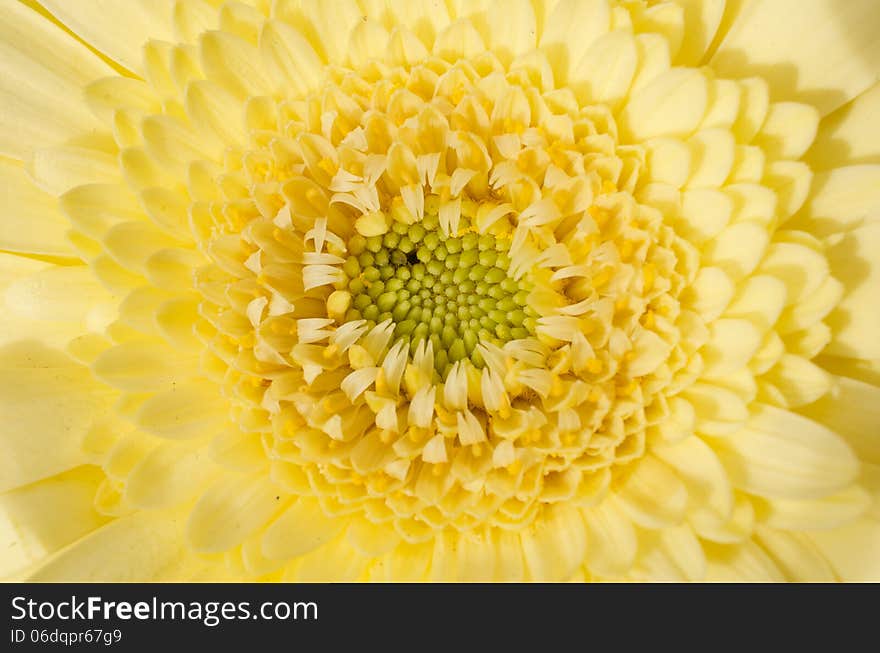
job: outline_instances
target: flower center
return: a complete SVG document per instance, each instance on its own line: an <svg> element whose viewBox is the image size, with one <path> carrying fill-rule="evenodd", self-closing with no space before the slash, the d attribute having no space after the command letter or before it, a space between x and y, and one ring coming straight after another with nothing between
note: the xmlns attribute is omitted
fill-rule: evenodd
<svg viewBox="0 0 880 653"><path fill-rule="evenodd" d="M357 233L348 240L348 257L342 265L344 280L328 300L328 313L342 323L364 319L370 328L389 320L394 322L394 341L406 341L414 352L421 342L430 341L433 345L435 369L444 379L454 363L467 358L481 369L485 362L476 346L480 341L500 346L509 341L534 336L537 315L528 300L532 285L527 274L518 280L510 276L509 242L493 235L477 233L469 216L464 211L456 232L447 234L441 229L438 213L427 213L421 221L410 223L386 218L385 213L377 212L371 224L361 226L362 233Z"/></svg>

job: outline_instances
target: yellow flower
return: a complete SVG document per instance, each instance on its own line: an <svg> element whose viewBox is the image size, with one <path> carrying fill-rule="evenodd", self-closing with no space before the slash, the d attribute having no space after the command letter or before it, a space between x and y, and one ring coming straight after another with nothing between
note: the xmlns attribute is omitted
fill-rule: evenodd
<svg viewBox="0 0 880 653"><path fill-rule="evenodd" d="M0 269L5 307L0 317L0 514L4 515L2 575L35 580L703 580L789 580L880 579L880 223L880 5L874 0L546 0L362 0L165 0L8 2L0 6L0 161L5 215L0 222Z"/></svg>

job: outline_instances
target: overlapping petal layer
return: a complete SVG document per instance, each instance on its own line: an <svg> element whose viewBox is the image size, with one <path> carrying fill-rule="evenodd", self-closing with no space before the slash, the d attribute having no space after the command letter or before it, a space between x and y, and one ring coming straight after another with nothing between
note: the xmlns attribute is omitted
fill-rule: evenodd
<svg viewBox="0 0 880 653"><path fill-rule="evenodd" d="M0 180L11 211L0 227L0 280L6 303L0 364L4 424L0 495L10 539L26 544L4 570L37 579L519 580L616 579L828 580L876 574L877 418L870 408L878 383L877 129L870 121L880 63L877 3L816 1L791 12L788 2L391 2L134 2L113 6L82 0L74 13L64 2L44 2L46 12L7 2L0 28L3 106L0 119ZM794 15L822 48L793 47L783 16Z"/></svg>

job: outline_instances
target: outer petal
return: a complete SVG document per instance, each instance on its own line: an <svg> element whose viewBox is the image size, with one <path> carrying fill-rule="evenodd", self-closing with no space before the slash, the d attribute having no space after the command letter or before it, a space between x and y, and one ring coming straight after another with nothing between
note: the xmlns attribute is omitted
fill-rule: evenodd
<svg viewBox="0 0 880 653"><path fill-rule="evenodd" d="M814 178L811 196L796 218L790 223L793 229L801 229L817 236L822 236L845 231L868 223L880 221L880 165L857 165L832 169L817 174Z"/></svg>
<svg viewBox="0 0 880 653"><path fill-rule="evenodd" d="M9 251L62 256L73 256L75 251L66 238L66 231L70 228L70 224L63 214L58 211L56 200L36 187L30 179L23 168L8 160L0 160L0 204L3 208L4 214L0 224L0 249Z"/></svg>
<svg viewBox="0 0 880 653"><path fill-rule="evenodd" d="M845 377L836 377L832 391L818 401L803 408L801 412L812 419L829 427L844 438L863 462L880 465L880 387Z"/></svg>
<svg viewBox="0 0 880 653"><path fill-rule="evenodd" d="M80 446L81 438L108 410L112 397L106 387L94 382L87 368L78 366L59 353L34 345L3 348L0 363L0 386L4 389L0 397L0 422L4 425L0 435L0 446L4 454L0 457L0 491L26 484L72 468L86 462L85 455Z"/></svg>
<svg viewBox="0 0 880 653"><path fill-rule="evenodd" d="M837 308L828 318L828 323L832 330L833 337L824 354L870 359L880 358L880 304L877 300L880 295L880 223L873 223L854 230L834 240L827 254L832 275L844 284L845 294Z"/></svg>
<svg viewBox="0 0 880 653"><path fill-rule="evenodd" d="M82 89L87 83L114 71L85 47L42 16L17 2L4 2L0 7L0 153L24 160L34 148L54 144L75 134L93 129L99 124L82 100ZM113 33L123 33L118 28Z"/></svg>
<svg viewBox="0 0 880 653"><path fill-rule="evenodd" d="M880 581L880 558L877 554L880 549L880 523L875 519L866 518L852 524L832 531L811 534L810 538L817 546L823 555L827 558L844 581L863 582L867 581L876 582Z"/></svg>
<svg viewBox="0 0 880 653"><path fill-rule="evenodd" d="M174 37L172 22L172 0L129 0L125 2L110 0L78 0L74 3L63 0L42 0L41 3L57 18L75 33L98 50L135 73L142 73L142 47L149 40L173 41Z"/></svg>
<svg viewBox="0 0 880 653"><path fill-rule="evenodd" d="M734 486L760 496L797 499L819 498L844 488L854 481L858 473L858 461L842 439L819 424L785 410L759 405L746 427L718 443L716 451L727 469Z"/></svg>
<svg viewBox="0 0 880 653"><path fill-rule="evenodd" d="M764 528L759 528L756 539L758 543L772 559L790 582L834 582L837 578L829 563L814 544L805 535Z"/></svg>
<svg viewBox="0 0 880 653"><path fill-rule="evenodd" d="M90 466L84 466L0 495L0 522L8 523L10 540L0 542L4 552L0 564L0 576L29 565L67 545L105 523L107 519L94 511L94 498L98 486L105 477L98 468Z"/></svg>
<svg viewBox="0 0 880 653"><path fill-rule="evenodd" d="M187 552L182 533L183 519L179 514L164 512L139 512L110 523L71 545L31 572L26 579L31 582L132 582L181 580L190 577L199 565Z"/></svg>
<svg viewBox="0 0 880 653"><path fill-rule="evenodd" d="M684 37L676 60L683 65L699 65L714 38L725 9L725 0L676 0L676 3L684 7L685 23Z"/></svg>
<svg viewBox="0 0 880 653"><path fill-rule="evenodd" d="M586 535L584 523L580 513L572 507L557 504L545 510L543 517L537 520L531 529L521 534L522 548L526 566L532 580L549 582L568 580L582 563L586 552Z"/></svg>
<svg viewBox="0 0 880 653"><path fill-rule="evenodd" d="M712 66L720 75L735 78L758 74L768 81L775 100L795 100L814 105L824 116L859 95L877 81L877 72L880 68L880 41L877 37L877 26L880 22L880 5L874 0L818 0L807 2L800 0L774 0L746 3L712 59Z"/></svg>
<svg viewBox="0 0 880 653"><path fill-rule="evenodd" d="M821 123L816 140L806 157L807 162L817 171L839 166L866 163L880 163L880 127L876 118L880 113L880 84L875 84L872 88L847 105L828 116Z"/></svg>

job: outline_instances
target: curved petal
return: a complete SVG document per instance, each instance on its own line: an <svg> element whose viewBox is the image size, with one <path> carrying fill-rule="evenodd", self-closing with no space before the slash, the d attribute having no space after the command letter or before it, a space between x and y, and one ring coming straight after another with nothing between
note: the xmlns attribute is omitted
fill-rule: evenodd
<svg viewBox="0 0 880 653"><path fill-rule="evenodd" d="M696 65L700 64L714 38L722 19L726 4L725 0L674 0L684 8L685 27L683 39L676 61L684 65Z"/></svg>
<svg viewBox="0 0 880 653"><path fill-rule="evenodd" d="M0 577L44 558L104 524L108 520L94 510L94 499L98 487L105 477L97 467L83 466L44 480L0 494L0 523L5 522L10 529L2 529L13 538L10 542L0 540L4 553L0 562Z"/></svg>
<svg viewBox="0 0 880 653"><path fill-rule="evenodd" d="M815 175L809 200L794 219L789 223L791 228L804 230L816 236L823 236L847 231L865 224L880 221L880 165L857 165L832 169Z"/></svg>
<svg viewBox="0 0 880 653"><path fill-rule="evenodd" d="M0 8L0 153L23 160L36 148L55 144L72 136L96 128L99 124L82 100L83 86L114 71L84 46L47 19L18 2L4 2ZM112 32L120 34L124 31L113 28Z"/></svg>
<svg viewBox="0 0 880 653"><path fill-rule="evenodd" d="M877 71L880 67L880 39L876 39L876 30L880 20L880 5L874 0L849 0L843 3L832 0L817 0L805 3L801 0L774 0L769 2L752 2L744 6L711 61L712 66L720 75L733 78L758 75L767 79L775 100L794 100L814 105L824 116L859 95L877 81Z"/></svg>
<svg viewBox="0 0 880 653"><path fill-rule="evenodd" d="M859 471L858 461L842 439L818 423L787 411L759 404L746 427L716 444L716 451L727 470L734 485L754 494L772 498L809 499L820 498L844 488L854 481Z"/></svg>
<svg viewBox="0 0 880 653"><path fill-rule="evenodd" d="M179 513L151 512L136 513L109 523L69 546L29 573L26 580L30 582L132 582L181 580L198 564L189 555L183 539L183 518Z"/></svg>
<svg viewBox="0 0 880 653"><path fill-rule="evenodd" d="M135 73L143 73L142 47L149 40L174 41L172 14L173 0L130 0L126 2L118 2L103 0L77 0L76 4L62 0L40 0L42 4L61 22L96 49Z"/></svg>
<svg viewBox="0 0 880 653"><path fill-rule="evenodd" d="M88 430L106 414L112 400L111 392L92 378L87 368L78 366L63 357L58 361L39 360L40 350L32 347L23 364L11 366L4 356L0 358L0 385L4 390L0 395L0 421L5 425L0 432L0 446L4 454L0 457L0 492L44 478L86 463L86 455L80 448L81 440Z"/></svg>
<svg viewBox="0 0 880 653"><path fill-rule="evenodd" d="M877 554L880 549L880 523L875 519L865 518L849 525L830 531L811 534L810 538L825 558L829 560L843 581L855 582L880 582L880 558Z"/></svg>
<svg viewBox="0 0 880 653"><path fill-rule="evenodd" d="M806 160L816 171L841 166L859 164L880 163L880 128L875 117L880 113L880 83L876 83L873 87L846 105L825 118L820 125L816 139L811 149L807 152Z"/></svg>
<svg viewBox="0 0 880 653"><path fill-rule="evenodd" d="M863 462L880 465L880 387L845 377L834 377L831 392L812 404L801 409L801 413L815 421L823 424L844 438Z"/></svg>
<svg viewBox="0 0 880 653"><path fill-rule="evenodd" d="M837 577L828 561L814 544L805 535L764 528L759 528L756 535L756 541L772 559L790 582L836 582Z"/></svg>
<svg viewBox="0 0 880 653"><path fill-rule="evenodd" d="M559 504L546 508L543 515L537 519L531 528L521 533L522 549L527 569L532 580L550 582L568 580L582 564L586 553L586 531L581 513L572 507Z"/></svg>
<svg viewBox="0 0 880 653"><path fill-rule="evenodd" d="M201 496L189 516L186 526L186 535L190 546L197 551L211 553L226 551L243 542L246 538L268 522L285 502L274 485L260 472L252 476L232 477L221 479Z"/></svg>
<svg viewBox="0 0 880 653"><path fill-rule="evenodd" d="M310 497L302 497L291 506L276 520L268 527L262 541L263 554L272 559L282 559L296 557L312 551L335 537L347 524L348 520L326 516L317 499Z"/></svg>
<svg viewBox="0 0 880 653"><path fill-rule="evenodd" d="M823 353L833 355L869 359L880 359L880 340L877 336L880 331L880 304L877 300L880 295L880 223L873 223L853 230L835 240L826 252L832 275L844 284L844 296L834 312L828 317L828 323L832 330L833 339Z"/></svg>
<svg viewBox="0 0 880 653"><path fill-rule="evenodd" d="M69 221L58 210L57 200L35 186L23 168L8 160L0 160L0 199L4 212L3 218L0 222L0 249L8 251L61 256L73 256L76 252L67 239L66 233L70 226Z"/></svg>

